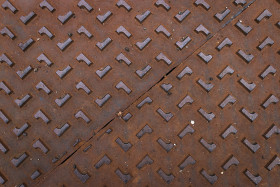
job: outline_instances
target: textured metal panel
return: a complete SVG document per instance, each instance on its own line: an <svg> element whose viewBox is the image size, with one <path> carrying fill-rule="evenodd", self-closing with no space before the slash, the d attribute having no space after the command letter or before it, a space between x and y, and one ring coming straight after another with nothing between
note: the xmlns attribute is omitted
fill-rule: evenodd
<svg viewBox="0 0 280 187"><path fill-rule="evenodd" d="M87 186L112 186L125 184L142 186L175 185L190 185L197 186L213 184L219 186L248 186L256 184L267 186L279 186L279 148L279 83L279 3L274 1L180 1L121 1L21 1L2 1L0 46L1 52L0 76L1 86L0 98L1 136L0 182L8 186L20 185L61 186L79 186L83 184Z"/></svg>

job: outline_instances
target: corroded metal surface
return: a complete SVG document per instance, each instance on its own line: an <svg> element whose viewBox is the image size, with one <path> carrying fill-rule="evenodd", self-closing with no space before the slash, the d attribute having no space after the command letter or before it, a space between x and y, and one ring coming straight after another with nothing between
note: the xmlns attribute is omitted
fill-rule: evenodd
<svg viewBox="0 0 280 187"><path fill-rule="evenodd" d="M1 11L1 33L0 42L1 56L0 82L1 152L0 169L1 183L8 186L21 185L56 186L112 186L119 184L146 186L169 185L187 185L248 186L256 184L267 186L277 186L279 175L279 121L279 52L279 2L271 0L267 2L257 1L159 1L83 1L3 1Z"/></svg>

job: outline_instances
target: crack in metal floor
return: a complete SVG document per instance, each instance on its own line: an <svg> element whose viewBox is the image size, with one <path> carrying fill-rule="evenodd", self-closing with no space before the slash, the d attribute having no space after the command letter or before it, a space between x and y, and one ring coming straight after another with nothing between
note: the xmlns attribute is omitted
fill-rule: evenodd
<svg viewBox="0 0 280 187"><path fill-rule="evenodd" d="M120 185L137 186L158 186L162 185L187 186L256 186L279 186L280 144L279 86L280 24L279 1L241 0L225 1L203 0L183 1L145 0L141 1L127 0L90 1L84 0L39 1L31 0L12 1L2 0L0 11L0 141L0 184L7 186L112 186Z"/></svg>

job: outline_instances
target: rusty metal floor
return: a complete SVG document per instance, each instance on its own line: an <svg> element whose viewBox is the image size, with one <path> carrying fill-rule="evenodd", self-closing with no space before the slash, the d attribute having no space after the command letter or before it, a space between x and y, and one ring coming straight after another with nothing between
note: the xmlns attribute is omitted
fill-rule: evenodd
<svg viewBox="0 0 280 187"><path fill-rule="evenodd" d="M280 106L279 102L280 94L280 2L276 0L168 0L110 0L106 1L74 0L0 0L0 186L167 186L280 186Z"/></svg>

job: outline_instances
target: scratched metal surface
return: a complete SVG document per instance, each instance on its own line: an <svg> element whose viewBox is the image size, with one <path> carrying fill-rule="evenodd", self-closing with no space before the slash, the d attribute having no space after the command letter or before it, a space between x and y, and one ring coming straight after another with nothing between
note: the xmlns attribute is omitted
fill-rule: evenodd
<svg viewBox="0 0 280 187"><path fill-rule="evenodd" d="M197 186L213 184L219 186L248 186L256 184L266 186L279 186L279 137L279 75L279 2L271 0L266 2L260 1L147 1L102 1L22 1L1 1L1 28L0 47L1 51L0 78L1 140L0 182L7 186L83 186L110 186L121 185L156 186L160 185Z"/></svg>

